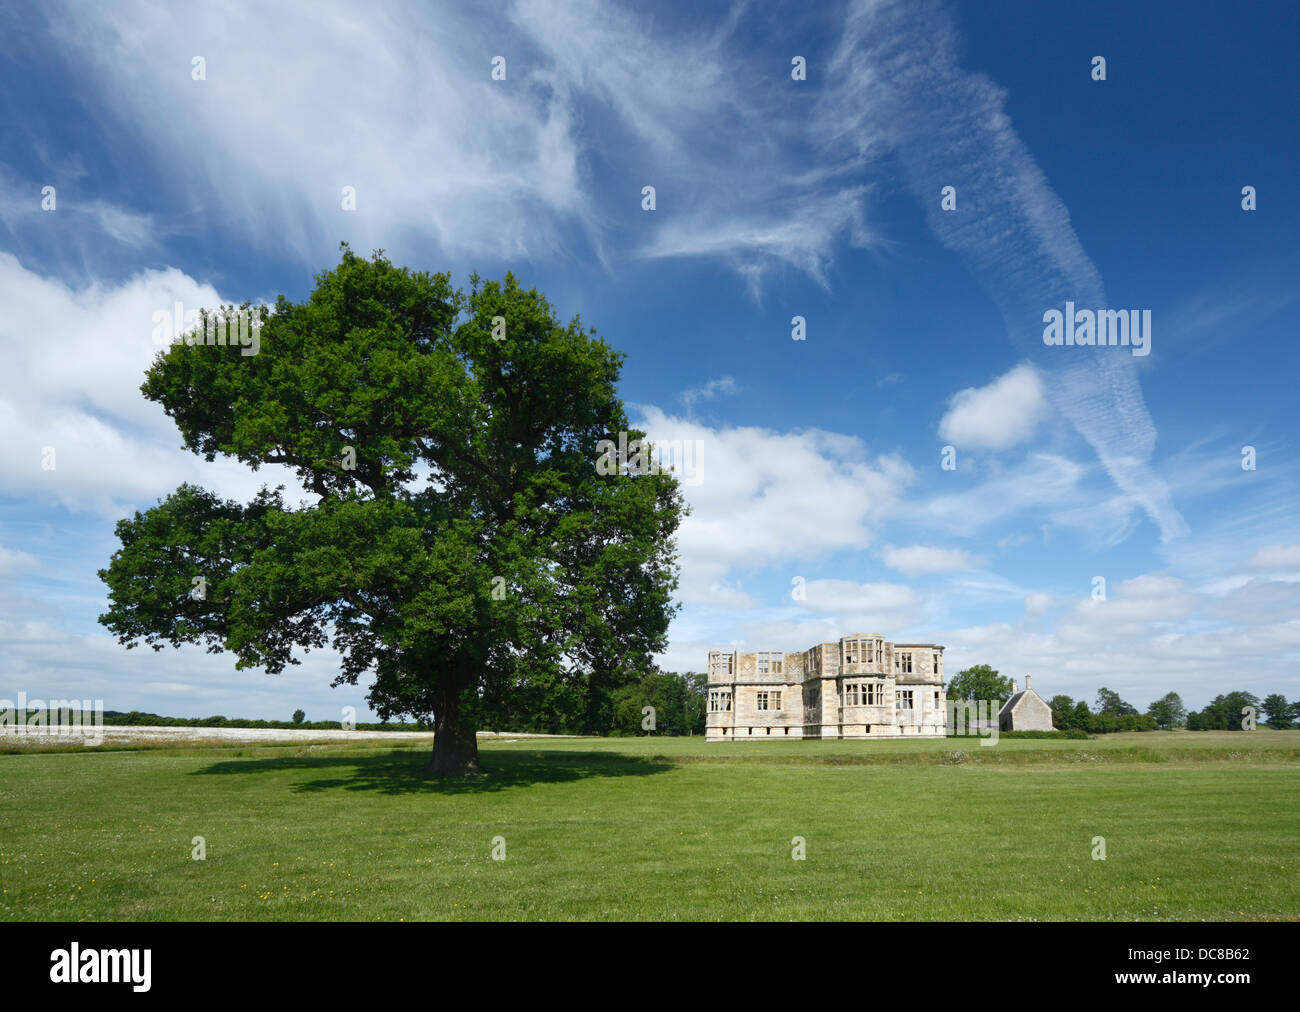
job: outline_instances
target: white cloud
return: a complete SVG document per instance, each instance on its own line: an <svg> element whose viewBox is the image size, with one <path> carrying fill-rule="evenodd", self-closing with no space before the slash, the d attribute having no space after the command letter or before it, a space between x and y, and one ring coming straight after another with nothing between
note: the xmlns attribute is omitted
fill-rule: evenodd
<svg viewBox="0 0 1300 1012"><path fill-rule="evenodd" d="M1246 568L1254 570L1300 571L1300 544L1275 544L1258 549L1247 559Z"/></svg>
<svg viewBox="0 0 1300 1012"><path fill-rule="evenodd" d="M0 579L6 579L21 572L39 568L41 563L36 558L28 553L0 545Z"/></svg>
<svg viewBox="0 0 1300 1012"><path fill-rule="evenodd" d="M948 634L950 672L977 663L989 663L1007 676L1035 675L1035 689L1046 697L1061 693L1092 701L1099 687L1109 687L1140 708L1167 692L1176 690L1191 708L1199 708L1217 694L1240 689L1263 695L1274 691L1294 696L1294 670L1300 651L1300 584L1257 578L1224 593L1211 593L1166 573L1150 573L1112 584L1107 601L1094 601L1084 593L1073 601L1033 594L1026 602L1026 614L1020 623L995 623L957 629Z"/></svg>
<svg viewBox="0 0 1300 1012"><path fill-rule="evenodd" d="M886 565L907 575L912 576L971 569L983 563L981 559L963 550L918 545L907 547L896 547L891 545L882 550L881 556Z"/></svg>
<svg viewBox="0 0 1300 1012"><path fill-rule="evenodd" d="M1076 506L1082 501L1094 507L1096 496L1084 496L1081 489L1088 472L1085 467L1065 457L1052 454L1032 453L1022 462L972 486L963 487L960 491L943 492L917 505L915 518L961 536L976 533L991 524L1030 512L1041 512L1044 505L1053 507L1050 515L1054 521L1060 518L1057 507ZM1101 514L1092 513L1095 519Z"/></svg>
<svg viewBox="0 0 1300 1012"><path fill-rule="evenodd" d="M833 614L894 612L915 608L918 602L917 593L904 585L881 583L856 583L849 581L827 579L807 582L804 606L810 610L827 612Z"/></svg>
<svg viewBox="0 0 1300 1012"><path fill-rule="evenodd" d="M830 195L795 195L778 199L776 193L754 193L748 201L719 208L715 199L702 200L692 214L667 221L641 251L648 258L715 257L728 262L748 280L751 294L758 299L763 277L776 266L794 267L810 276L825 288L829 288L828 273L835 249L842 240L855 247L869 247L874 239L866 224L863 204L867 188L855 187Z"/></svg>
<svg viewBox="0 0 1300 1012"><path fill-rule="evenodd" d="M1032 439L1039 424L1047 414L1048 409L1038 371L1028 364L1021 364L983 387L964 389L953 396L939 426L939 437L959 448L1004 450Z"/></svg>
<svg viewBox="0 0 1300 1012"><path fill-rule="evenodd" d="M1025 596L1025 608L1027 616L1036 616L1044 614L1054 606L1054 600L1051 595L1044 593L1032 593Z"/></svg>
<svg viewBox="0 0 1300 1012"><path fill-rule="evenodd" d="M725 376L720 378L710 380L701 386L688 389L682 392L679 398L688 408L693 407L699 401L713 400L719 396L730 396L739 392L740 387L732 376Z"/></svg>
<svg viewBox="0 0 1300 1012"><path fill-rule="evenodd" d="M686 441L699 447L694 476L688 476L682 490L693 512L681 524L678 540L683 561L682 600L708 603L729 572L791 565L833 553L859 551L870 543L875 525L895 508L912 477L911 468L897 456L871 456L863 443L855 438L815 429L784 433L755 427L717 428L666 414L658 408L644 407L640 425L652 441Z"/></svg>
<svg viewBox="0 0 1300 1012"><path fill-rule="evenodd" d="M872 632L890 636L898 630L915 625L925 603L917 592L904 585L877 582L860 584L852 581L828 579L808 581L803 607L813 613L822 613L831 619L840 631L830 638L857 632ZM805 643L799 649L805 648L810 644Z"/></svg>
<svg viewBox="0 0 1300 1012"><path fill-rule="evenodd" d="M102 699L106 710L143 709L171 716L201 717L221 714L230 717L285 719L300 705L312 720L340 720L342 706L354 706L363 720L373 715L365 701L365 685L332 687L330 681L340 668L340 658L330 649L315 651L274 677L259 669L237 670L230 654L208 654L199 647L125 650L109 633L72 634L60 626L41 620L0 618L0 641L5 648L6 678L0 696L13 699L20 690L32 698Z"/></svg>
<svg viewBox="0 0 1300 1012"><path fill-rule="evenodd" d="M89 285L78 290L28 271L12 255L0 253L0 304L9 307L0 322L0 349L13 374L24 379L0 390L0 424L8 435L0 445L0 493L116 518L173 490L183 481L193 481L221 494L247 500L262 483L286 484L288 495L303 494L291 471L278 465L254 474L239 463L222 458L210 465L178 447L181 440L172 421L139 391L146 370L159 349L152 341L152 314L180 302L188 309L234 301L176 270L145 271L119 286ZM47 448L53 448L53 469L46 468Z"/></svg>

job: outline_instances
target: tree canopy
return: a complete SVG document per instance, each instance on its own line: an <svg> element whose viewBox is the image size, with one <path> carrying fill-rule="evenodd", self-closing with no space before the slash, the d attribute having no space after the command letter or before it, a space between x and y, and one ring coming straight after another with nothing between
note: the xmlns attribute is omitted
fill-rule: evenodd
<svg viewBox="0 0 1300 1012"><path fill-rule="evenodd" d="M1179 694L1175 692L1169 692L1164 696L1152 702L1148 707L1147 714L1152 717L1161 730L1167 730L1183 726L1186 722L1187 712Z"/></svg>
<svg viewBox="0 0 1300 1012"><path fill-rule="evenodd" d="M1187 726L1189 730L1244 730L1247 723L1246 710L1258 712L1260 705L1259 699L1251 693L1243 691L1235 691L1216 696L1203 710L1189 713L1187 717Z"/></svg>
<svg viewBox="0 0 1300 1012"><path fill-rule="evenodd" d="M317 275L315 289L301 304L280 296L272 312L261 311L259 353L233 346L178 343L158 354L141 389L175 421L186 448L210 461L220 453L256 469L274 463L290 466L315 500L290 505L279 486L241 504L189 485L116 526L121 545L100 575L109 587L110 608L100 619L126 646L198 644L274 674L299 661L296 652L333 645L343 658L334 685L374 673L367 700L383 719L407 715L435 722L432 773L477 773L476 722L484 714L565 686L583 702L650 670L650 656L664 648L677 576L674 535L684 510L676 479L662 469L597 469L598 444L625 432L630 446L644 435L630 428L616 387L624 357L575 319L563 326L544 297L507 274L499 283L472 276L468 293L452 288L449 276L396 267L378 251L368 260L344 246L339 266Z"/></svg>
<svg viewBox="0 0 1300 1012"><path fill-rule="evenodd" d="M1117 716L1136 716L1138 712L1136 708L1122 699L1118 693L1105 687L1098 689L1096 704L1096 712Z"/></svg>
<svg viewBox="0 0 1300 1012"><path fill-rule="evenodd" d="M986 664L978 664L960 671L949 683L947 689L947 696L950 700L987 701L995 716L1001 707L1012 694L1011 678L1000 676L997 670Z"/></svg>
<svg viewBox="0 0 1300 1012"><path fill-rule="evenodd" d="M1266 696L1262 702L1261 709L1267 725L1276 729L1289 729L1292 725L1292 721L1297 713L1297 706L1288 702L1282 694L1273 693Z"/></svg>

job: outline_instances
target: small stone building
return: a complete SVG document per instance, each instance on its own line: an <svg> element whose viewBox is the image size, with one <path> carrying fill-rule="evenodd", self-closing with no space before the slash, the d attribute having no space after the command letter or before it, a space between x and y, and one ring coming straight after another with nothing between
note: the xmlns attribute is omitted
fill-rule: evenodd
<svg viewBox="0 0 1300 1012"><path fill-rule="evenodd" d="M1002 707L999 713L999 731L1039 730L1046 731L1054 730L1051 707L1031 688L1031 677L1026 675L1024 691L1016 691L1016 681L1012 680L1013 694Z"/></svg>
<svg viewBox="0 0 1300 1012"><path fill-rule="evenodd" d="M942 667L943 645L890 642L875 634L854 634L798 652L767 651L752 653L712 650L708 657L708 707L705 741L874 738L902 736L917 737L945 737L949 726Z"/></svg>

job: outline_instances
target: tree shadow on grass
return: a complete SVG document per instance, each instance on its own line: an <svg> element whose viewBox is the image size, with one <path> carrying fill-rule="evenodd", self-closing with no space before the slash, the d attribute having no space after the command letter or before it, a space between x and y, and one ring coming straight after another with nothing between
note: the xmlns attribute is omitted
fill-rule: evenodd
<svg viewBox="0 0 1300 1012"><path fill-rule="evenodd" d="M672 770L673 764L664 756L647 757L581 752L547 752L495 749L480 753L481 776L461 778L437 778L426 775L427 751L396 750L383 754L231 760L221 761L196 771L193 775L245 775L290 770L324 774L350 767L350 774L305 779L292 786L294 794L335 790L376 791L391 795L420 794L477 794L543 783L560 783L600 777L646 776Z"/></svg>

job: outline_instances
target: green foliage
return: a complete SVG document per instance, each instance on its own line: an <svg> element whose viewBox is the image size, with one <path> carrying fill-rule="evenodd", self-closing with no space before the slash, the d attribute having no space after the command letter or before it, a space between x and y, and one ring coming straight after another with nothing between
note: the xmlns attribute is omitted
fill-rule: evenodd
<svg viewBox="0 0 1300 1012"><path fill-rule="evenodd" d="M1184 726L1187 718L1187 713L1180 696L1175 692L1170 692L1149 705L1147 713L1155 722L1157 727L1162 730L1167 730Z"/></svg>
<svg viewBox="0 0 1300 1012"><path fill-rule="evenodd" d="M1070 696L1057 695L1049 702L1053 715L1053 724L1059 730L1079 737L1125 731L1142 731L1155 730L1157 726L1156 719L1151 714L1139 715L1134 708L1123 703L1115 693L1103 688L1099 694L1099 701L1106 699L1111 702L1113 708L1095 713L1089 710L1085 700L1074 701ZM1125 709L1132 712L1117 713L1117 709Z"/></svg>
<svg viewBox="0 0 1300 1012"><path fill-rule="evenodd" d="M292 722L296 725L300 725L304 723L306 715L302 709L296 709L292 716Z"/></svg>
<svg viewBox="0 0 1300 1012"><path fill-rule="evenodd" d="M617 735L684 735L703 734L705 728L707 675L696 673L679 674L657 670L640 679L637 683L622 688L615 696L614 718L610 733ZM643 710L648 706L654 708L654 727L652 731L645 727L647 716Z"/></svg>
<svg viewBox="0 0 1300 1012"><path fill-rule="evenodd" d="M1281 694L1274 693L1265 697L1261 704L1261 708L1267 726L1277 729L1287 729L1293 727L1292 719L1295 709Z"/></svg>
<svg viewBox="0 0 1300 1012"><path fill-rule="evenodd" d="M649 657L664 648L677 572L673 538L684 508L671 474L598 474L597 443L631 431L616 390L623 357L575 320L562 326L545 298L508 275L500 282L473 281L468 294L451 288L448 276L397 268L378 252L368 261L344 246L340 265L321 274L305 303L280 299L263 321L259 355L242 356L239 347L173 345L156 358L141 389L177 423L185 447L211 461L220 453L256 469L271 462L290 466L317 501L295 507L265 487L245 506L186 484L158 505L116 525L121 547L100 575L109 587L110 609L100 619L126 646L198 644L274 674L331 642L343 658L336 685L375 673L367 700L384 721L404 714L438 723L433 767L442 772L473 771L474 729L483 717L516 715L544 702L558 721L598 714L615 688L650 669ZM492 337L495 319L504 319L505 340Z"/></svg>
<svg viewBox="0 0 1300 1012"><path fill-rule="evenodd" d="M1188 730L1225 730L1232 731L1243 730L1242 723L1244 718L1243 709L1251 706L1258 711L1261 702L1251 692L1235 691L1227 694L1221 694L1201 711L1188 714L1187 723Z"/></svg>
<svg viewBox="0 0 1300 1012"><path fill-rule="evenodd" d="M1051 699L1048 704L1052 711L1053 726L1059 730L1068 730L1076 727L1075 716L1075 701L1070 697L1059 693Z"/></svg>
<svg viewBox="0 0 1300 1012"><path fill-rule="evenodd" d="M1096 708L1099 713L1112 715L1116 717L1129 716L1134 716L1138 714L1137 709L1122 699L1119 694L1103 686L1098 692L1096 703Z"/></svg>
<svg viewBox="0 0 1300 1012"><path fill-rule="evenodd" d="M201 718L169 717L135 711L125 713L105 711L103 722L105 726L192 727L211 727L276 729L341 730L343 726L340 721L277 721L254 719L217 717ZM355 728L362 731L428 731L427 725L416 723L356 723ZM92 718L93 714L86 713L82 719Z"/></svg>
<svg viewBox="0 0 1300 1012"><path fill-rule="evenodd" d="M1010 679L1000 676L998 672L986 664L979 664L966 669L958 673L950 682L947 689L948 698L954 700L988 700L995 715L1012 693Z"/></svg>

